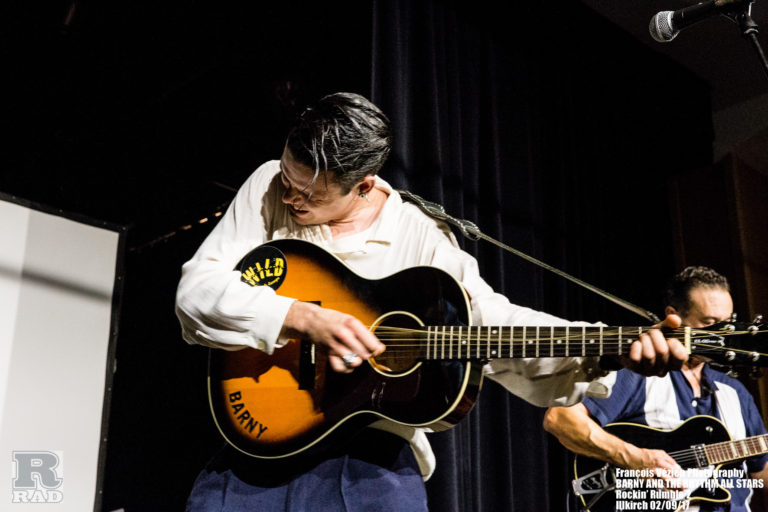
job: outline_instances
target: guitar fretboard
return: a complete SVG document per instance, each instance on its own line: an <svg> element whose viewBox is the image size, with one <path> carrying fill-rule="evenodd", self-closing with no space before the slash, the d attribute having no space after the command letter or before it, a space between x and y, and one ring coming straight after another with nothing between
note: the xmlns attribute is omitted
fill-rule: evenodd
<svg viewBox="0 0 768 512"><path fill-rule="evenodd" d="M711 464L721 464L727 462L745 458L764 453L768 453L768 434L750 437L742 440L728 441L704 446L704 450L707 458Z"/></svg>
<svg viewBox="0 0 768 512"><path fill-rule="evenodd" d="M594 327L590 326L538 327L439 326L426 327L425 340L422 357L429 360L451 360L544 357L580 357L627 354L631 345L649 327Z"/></svg>

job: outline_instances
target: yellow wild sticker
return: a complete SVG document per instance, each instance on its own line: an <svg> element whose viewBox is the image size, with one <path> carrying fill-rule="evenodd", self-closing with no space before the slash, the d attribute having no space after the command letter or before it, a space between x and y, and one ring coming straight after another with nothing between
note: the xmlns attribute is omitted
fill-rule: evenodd
<svg viewBox="0 0 768 512"><path fill-rule="evenodd" d="M281 251L274 247L267 245L263 245L249 252L241 261L237 267L241 273L241 281L252 286L269 286L276 289L280 286L285 278L287 271L287 265L285 257Z"/></svg>
<svg viewBox="0 0 768 512"><path fill-rule="evenodd" d="M279 278L283 275L285 267L285 262L283 258L265 259L262 263L256 262L242 273L242 277L246 282L252 286L256 286L265 285L270 286L279 280Z"/></svg>

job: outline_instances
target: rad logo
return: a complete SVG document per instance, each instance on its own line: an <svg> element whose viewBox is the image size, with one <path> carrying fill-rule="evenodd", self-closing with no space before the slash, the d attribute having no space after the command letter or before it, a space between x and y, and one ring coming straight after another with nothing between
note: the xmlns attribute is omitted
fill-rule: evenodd
<svg viewBox="0 0 768 512"><path fill-rule="evenodd" d="M63 498L63 451L15 451L11 454L13 458L12 481L12 503L60 503Z"/></svg>

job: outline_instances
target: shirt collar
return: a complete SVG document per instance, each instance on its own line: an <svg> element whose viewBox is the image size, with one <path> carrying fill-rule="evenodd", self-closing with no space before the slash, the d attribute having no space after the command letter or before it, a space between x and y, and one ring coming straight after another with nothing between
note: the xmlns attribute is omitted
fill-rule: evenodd
<svg viewBox="0 0 768 512"><path fill-rule="evenodd" d="M385 191L389 195L370 231L366 242L378 243L383 244L390 245L395 238L398 221L398 216L395 212L399 210L402 204L402 200L399 194L384 180L376 175L376 187Z"/></svg>

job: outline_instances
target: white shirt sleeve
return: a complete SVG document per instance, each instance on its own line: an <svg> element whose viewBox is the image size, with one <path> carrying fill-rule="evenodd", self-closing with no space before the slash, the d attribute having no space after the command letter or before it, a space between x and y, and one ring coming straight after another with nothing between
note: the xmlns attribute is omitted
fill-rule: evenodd
<svg viewBox="0 0 768 512"><path fill-rule="evenodd" d="M279 169L275 160L259 167L240 189L226 212L192 258L182 268L182 274L176 296L176 312L181 324L183 338L190 343L232 350L250 347L273 353L280 331L293 299L280 296L267 286L252 287L240 281L240 273L232 269L249 250L267 241L267 224L270 214L269 208L278 198L267 197L277 190L269 185Z"/></svg>
<svg viewBox="0 0 768 512"><path fill-rule="evenodd" d="M604 397L610 394L610 379L597 378L603 375L597 358L564 357L552 358L495 359L486 366L486 373L488 377L498 382L514 394L537 406L570 405L580 401L585 394L598 397ZM581 322L572 322L544 313L510 303L506 297L495 292L480 276L476 259L459 249L452 232L444 240L436 244L431 264L448 272L462 284L470 298L474 325L533 326L593 325Z"/></svg>

